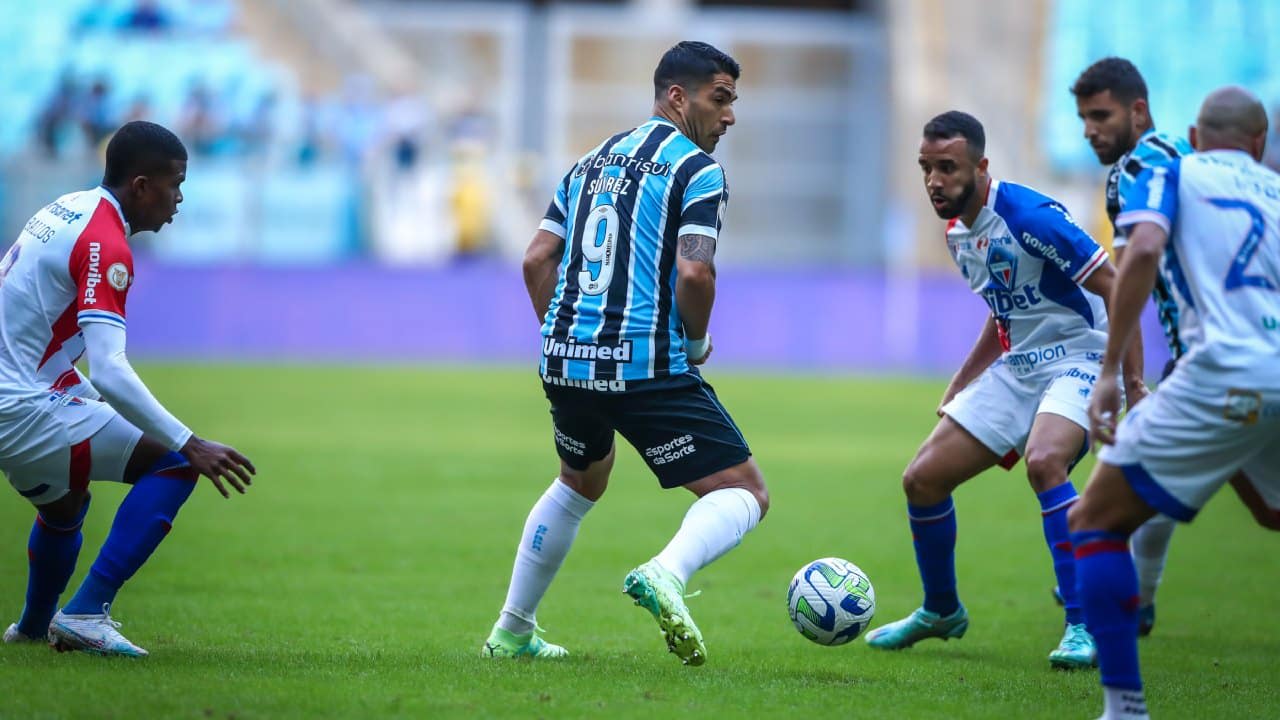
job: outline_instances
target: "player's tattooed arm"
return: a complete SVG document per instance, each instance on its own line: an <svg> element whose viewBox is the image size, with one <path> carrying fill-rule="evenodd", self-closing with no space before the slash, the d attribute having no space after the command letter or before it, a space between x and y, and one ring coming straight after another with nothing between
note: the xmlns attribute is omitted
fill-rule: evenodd
<svg viewBox="0 0 1280 720"><path fill-rule="evenodd" d="M675 290L676 306L688 338L701 339L706 337L715 295L716 273L714 264L715 238L700 234L685 234L678 238L679 253L676 262L677 277Z"/></svg>
<svg viewBox="0 0 1280 720"><path fill-rule="evenodd" d="M678 242L680 256L684 260L703 263L710 266L714 275L714 260L716 241L710 236L698 234L687 234L679 237Z"/></svg>

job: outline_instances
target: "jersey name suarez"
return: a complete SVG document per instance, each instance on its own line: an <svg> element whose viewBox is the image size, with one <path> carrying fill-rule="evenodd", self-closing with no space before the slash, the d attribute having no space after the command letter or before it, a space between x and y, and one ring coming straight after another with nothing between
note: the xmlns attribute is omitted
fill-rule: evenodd
<svg viewBox="0 0 1280 720"><path fill-rule="evenodd" d="M539 227L566 239L557 284L542 326L541 374L546 378L597 382L575 385L588 388L624 386L626 382L673 376L689 372L683 328L675 298L677 241L681 235L696 234L717 240L729 194L720 165L665 119L655 117L638 127L607 139L578 161L563 178Z"/></svg>
<svg viewBox="0 0 1280 720"><path fill-rule="evenodd" d="M949 251L974 293L984 298L1001 329L1005 363L1016 372L1030 372L1043 363L1081 353L1101 353L1105 348L1107 316L1102 299L1081 286L1106 260L1106 252L1081 229L1059 203L1025 186L993 180L987 192L987 200L970 228L957 218L949 222L946 236Z"/></svg>
<svg viewBox="0 0 1280 720"><path fill-rule="evenodd" d="M1194 154L1142 172L1130 190L1117 222L1128 228L1142 222L1154 222L1170 234L1161 268L1179 308L1179 332L1189 348L1183 360L1206 369L1214 381L1247 387L1256 386L1280 387L1280 255L1280 176L1241 151L1217 150Z"/></svg>

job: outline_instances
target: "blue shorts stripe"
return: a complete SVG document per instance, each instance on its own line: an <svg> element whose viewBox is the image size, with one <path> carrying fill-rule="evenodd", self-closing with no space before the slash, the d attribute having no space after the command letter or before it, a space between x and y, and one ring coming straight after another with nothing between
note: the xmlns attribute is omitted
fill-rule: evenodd
<svg viewBox="0 0 1280 720"><path fill-rule="evenodd" d="M1146 503L1160 512L1182 522L1189 522L1194 518L1198 511L1185 505L1162 487L1158 483L1139 463L1124 465L1119 468L1132 488Z"/></svg>

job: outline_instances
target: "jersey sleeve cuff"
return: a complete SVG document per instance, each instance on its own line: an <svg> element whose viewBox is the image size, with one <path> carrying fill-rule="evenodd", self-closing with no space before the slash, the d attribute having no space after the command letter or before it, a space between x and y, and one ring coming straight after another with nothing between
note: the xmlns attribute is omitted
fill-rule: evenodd
<svg viewBox="0 0 1280 720"><path fill-rule="evenodd" d="M195 433L184 426L179 426L180 428L174 436L169 439L168 448L173 451L179 451Z"/></svg>
<svg viewBox="0 0 1280 720"><path fill-rule="evenodd" d="M567 237L567 229L561 224L545 218L539 223L539 229L550 232L563 239Z"/></svg>
<svg viewBox="0 0 1280 720"><path fill-rule="evenodd" d="M126 322L124 317L115 313L99 310L86 310L80 311L77 315L77 324L82 326L87 323L102 323L112 325L126 330Z"/></svg>
<svg viewBox="0 0 1280 720"><path fill-rule="evenodd" d="M687 224L680 226L676 237L688 235L697 235L708 236L714 240L718 240L718 232L716 228L704 225L692 224Z"/></svg>
<svg viewBox="0 0 1280 720"><path fill-rule="evenodd" d="M1149 222L1161 227L1168 234L1171 229L1171 223L1168 217L1158 211L1147 209L1136 209L1118 214L1116 221L1116 226L1122 228L1128 228L1143 222Z"/></svg>
<svg viewBox="0 0 1280 720"><path fill-rule="evenodd" d="M1098 248L1081 270L1072 278L1074 283L1078 285L1082 284L1107 260L1107 252L1103 247Z"/></svg>

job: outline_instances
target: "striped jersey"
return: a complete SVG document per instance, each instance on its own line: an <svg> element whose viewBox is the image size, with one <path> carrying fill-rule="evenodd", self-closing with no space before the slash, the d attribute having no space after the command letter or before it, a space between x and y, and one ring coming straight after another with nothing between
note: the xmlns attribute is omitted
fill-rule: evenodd
<svg viewBox="0 0 1280 720"><path fill-rule="evenodd" d="M1280 176L1241 151L1217 150L1195 154L1143 172L1130 190L1118 222L1127 228L1145 221L1161 226L1169 235L1162 266L1180 309L1180 330L1190 349L1181 363L1205 369L1204 378L1231 388L1280 387L1280 254Z"/></svg>
<svg viewBox="0 0 1280 720"><path fill-rule="evenodd" d="M1100 353L1105 349L1107 317L1103 299L1081 287L1107 259L1106 251L1079 227L1059 203L1025 186L991 180L986 201L970 227L957 217L949 222L946 234L948 249L974 293L985 299L1000 329L1004 363L1017 374L1032 372L1042 363L1082 353Z"/></svg>
<svg viewBox="0 0 1280 720"><path fill-rule="evenodd" d="M560 183L540 227L565 239L557 285L543 321L541 373L548 380L574 381L577 386L598 389L622 389L627 382L689 373L683 329L675 299L677 239L691 233L718 239L728 195L723 168L666 119L654 117L638 127L607 139L573 165Z"/></svg>
<svg viewBox="0 0 1280 720"><path fill-rule="evenodd" d="M1106 209L1114 230L1114 247L1121 248L1127 244L1126 228L1115 222L1125 206L1125 199L1139 174L1149 168L1165 164L1178 158L1192 153L1193 149L1186 140L1150 129L1141 136L1134 148L1124 155L1111 168L1106 183ZM1177 308L1169 288L1162 276L1158 276L1153 292L1153 297L1172 357L1177 360L1185 351L1186 347L1179 334Z"/></svg>
<svg viewBox="0 0 1280 720"><path fill-rule="evenodd" d="M80 326L96 322L125 327L125 301L133 279L133 257L127 241L128 226L116 197L102 187L65 195L44 207L29 220L0 263L0 455L15 455L14 444L28 435L25 419L29 412L23 401L48 395L98 397L73 365L86 349ZM99 415L104 424L110 415Z"/></svg>

